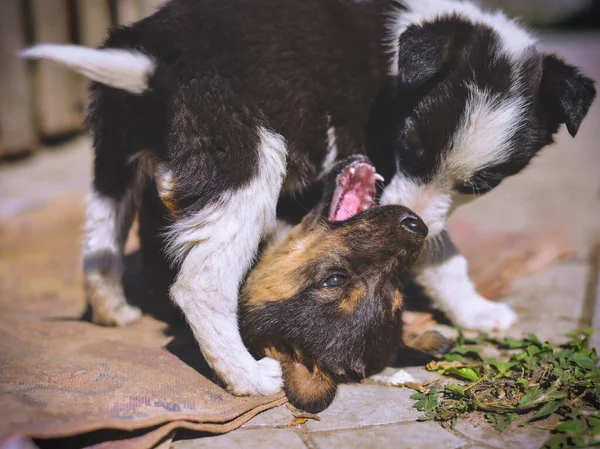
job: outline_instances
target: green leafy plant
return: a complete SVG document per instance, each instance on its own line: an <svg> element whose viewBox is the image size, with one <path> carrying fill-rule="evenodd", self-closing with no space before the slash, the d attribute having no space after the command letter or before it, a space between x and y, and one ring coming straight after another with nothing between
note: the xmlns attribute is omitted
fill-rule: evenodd
<svg viewBox="0 0 600 449"><path fill-rule="evenodd" d="M504 430L513 423L524 426L546 420L545 428L551 429L553 434L543 447L549 449L600 446L600 439L595 438L600 434L600 371L596 351L588 346L592 330L570 332L566 343L559 345L543 342L532 333L523 339L504 338L500 339L483 336L473 339L465 338L460 331L455 348L440 361L428 363L427 369L459 380L440 389L434 387L423 393L415 393L410 397L416 401L414 408L425 413L420 420L434 420L448 423L452 428L461 416L476 411L484 412L487 420L498 430ZM482 357L482 350L485 345L494 347L500 352L498 357Z"/></svg>

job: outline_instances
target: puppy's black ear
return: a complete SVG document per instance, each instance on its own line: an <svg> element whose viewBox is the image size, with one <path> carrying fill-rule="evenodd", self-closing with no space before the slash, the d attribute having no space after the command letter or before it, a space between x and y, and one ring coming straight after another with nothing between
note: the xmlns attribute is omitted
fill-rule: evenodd
<svg viewBox="0 0 600 449"><path fill-rule="evenodd" d="M400 36L398 44L398 79L400 87L414 89L419 87L439 73L442 69L446 61L446 40L441 36L436 34L428 28L417 26L411 26Z"/></svg>
<svg viewBox="0 0 600 449"><path fill-rule="evenodd" d="M543 62L543 71L540 89L540 98L550 108L549 112L554 120L560 124L565 123L571 136L575 136L595 97L596 91L593 81L584 75L577 69L553 55L545 55Z"/></svg>

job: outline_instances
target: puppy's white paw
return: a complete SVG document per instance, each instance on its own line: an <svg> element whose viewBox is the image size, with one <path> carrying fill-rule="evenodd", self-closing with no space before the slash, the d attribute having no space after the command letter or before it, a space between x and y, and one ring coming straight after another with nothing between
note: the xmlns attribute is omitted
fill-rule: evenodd
<svg viewBox="0 0 600 449"><path fill-rule="evenodd" d="M121 306L118 310L114 312L114 318L117 326L125 326L135 322L139 320L142 316L142 312L140 308L128 304L124 304L126 305Z"/></svg>
<svg viewBox="0 0 600 449"><path fill-rule="evenodd" d="M228 390L233 394L242 396L249 395L270 395L280 392L283 388L282 370L279 361L266 357L257 362L244 373L244 378L236 382L230 383Z"/></svg>
<svg viewBox="0 0 600 449"><path fill-rule="evenodd" d="M98 272L87 273L85 283L86 297L91 307L92 313L92 321L97 324L108 326L125 326L135 322L141 318L142 314L141 310L137 307L128 304L124 294L120 278L106 276Z"/></svg>
<svg viewBox="0 0 600 449"><path fill-rule="evenodd" d="M459 310L453 310L453 322L467 329L487 332L497 330L504 330L510 328L517 320L517 315L508 305L487 300L479 296L476 300L465 301Z"/></svg>
<svg viewBox="0 0 600 449"><path fill-rule="evenodd" d="M271 394L279 392L283 388L282 369L279 361L268 357L266 357L258 361L258 365L263 376L265 376L265 381L263 386L264 392L263 394Z"/></svg>
<svg viewBox="0 0 600 449"><path fill-rule="evenodd" d="M137 307L128 304L124 304L115 309L106 309L94 310L92 314L92 321L98 324L109 326L115 326L119 327L126 326L135 322L141 318L142 314L141 310Z"/></svg>

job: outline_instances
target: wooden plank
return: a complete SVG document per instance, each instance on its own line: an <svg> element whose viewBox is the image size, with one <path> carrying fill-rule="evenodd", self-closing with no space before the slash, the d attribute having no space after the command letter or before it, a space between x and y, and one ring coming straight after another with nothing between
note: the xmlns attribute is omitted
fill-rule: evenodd
<svg viewBox="0 0 600 449"><path fill-rule="evenodd" d="M141 5L139 0L119 0L116 2L117 10L117 20L120 24L125 25L129 25L141 19L142 15Z"/></svg>
<svg viewBox="0 0 600 449"><path fill-rule="evenodd" d="M82 127L82 119L80 111L80 97L76 75L71 71L55 63L42 60L36 65L35 82L35 95L36 113L42 135L46 137L54 137L73 132ZM34 29L34 38L36 43L70 43L68 11L66 0L32 0L32 6Z"/></svg>
<svg viewBox="0 0 600 449"><path fill-rule="evenodd" d="M110 6L108 0L77 0L78 29L80 38L80 44L94 47L101 44L106 38L111 25L110 12Z"/></svg>
<svg viewBox="0 0 600 449"><path fill-rule="evenodd" d="M17 57L17 51L25 47L24 19L21 7L21 0L0 0L0 62L0 114L0 155L4 156L24 152L29 152L35 147L37 140L34 124L32 84L27 67L26 62Z"/></svg>
<svg viewBox="0 0 600 449"><path fill-rule="evenodd" d="M108 0L77 0L76 4L77 12L77 24L80 44L90 47L96 47L103 43L107 36L111 26L110 5ZM79 83L79 89L80 103L84 109L88 102L88 89L89 79L80 76Z"/></svg>
<svg viewBox="0 0 600 449"><path fill-rule="evenodd" d="M164 4L166 0L117 0L116 4L117 8L117 19L120 24L128 25L150 15L155 12L157 8Z"/></svg>
<svg viewBox="0 0 600 449"><path fill-rule="evenodd" d="M150 15L155 12L157 8L165 2L165 0L140 0L142 17L145 17Z"/></svg>

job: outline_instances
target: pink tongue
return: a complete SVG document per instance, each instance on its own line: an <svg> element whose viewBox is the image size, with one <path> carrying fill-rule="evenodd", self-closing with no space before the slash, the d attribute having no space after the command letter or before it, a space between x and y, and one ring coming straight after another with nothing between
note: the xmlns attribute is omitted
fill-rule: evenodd
<svg viewBox="0 0 600 449"><path fill-rule="evenodd" d="M335 221L342 221L347 219L355 215L360 211L361 205L361 199L357 196L354 190L345 194L341 202L340 207L334 218Z"/></svg>

